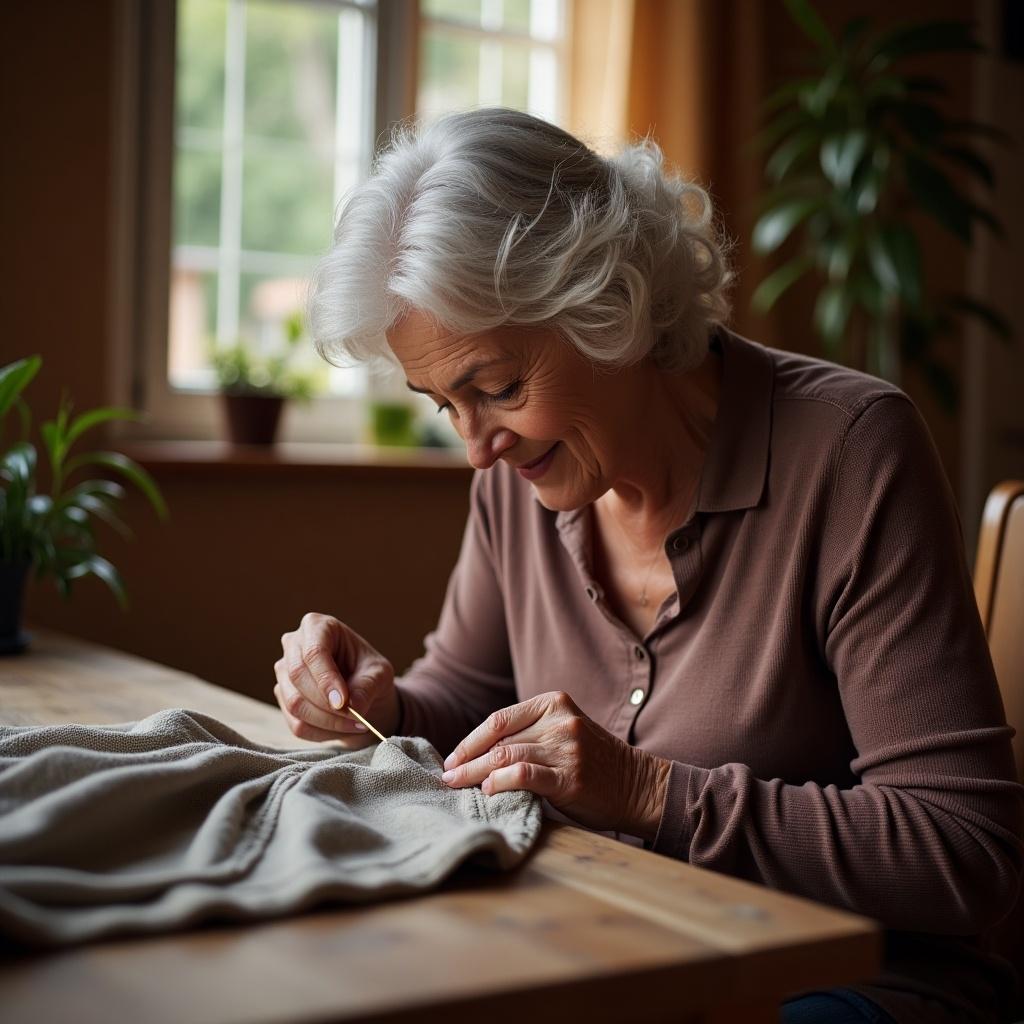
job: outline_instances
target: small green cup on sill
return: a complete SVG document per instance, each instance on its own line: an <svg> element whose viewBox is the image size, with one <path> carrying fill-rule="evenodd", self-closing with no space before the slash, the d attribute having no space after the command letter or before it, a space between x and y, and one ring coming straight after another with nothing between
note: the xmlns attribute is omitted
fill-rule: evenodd
<svg viewBox="0 0 1024 1024"><path fill-rule="evenodd" d="M370 403L370 432L373 443L383 446L415 447L419 444L415 428L415 410L410 404L402 402L374 401Z"/></svg>

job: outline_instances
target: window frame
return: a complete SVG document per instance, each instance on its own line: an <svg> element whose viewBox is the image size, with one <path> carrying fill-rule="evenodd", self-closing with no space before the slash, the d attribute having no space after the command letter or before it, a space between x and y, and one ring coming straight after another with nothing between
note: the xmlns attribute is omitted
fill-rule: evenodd
<svg viewBox="0 0 1024 1024"><path fill-rule="evenodd" d="M172 240L176 26L176 0L117 0L113 28L112 137L109 320L111 355L108 388L115 402L140 410L142 420L111 423L113 436L142 439L216 439L224 435L221 404L217 393L180 391L171 387L166 370L169 339L169 290L172 267ZM415 106L417 5L415 0L388 0L374 9L355 1L344 5L367 7L375 59L376 97L372 104L371 137L380 143L393 124L411 115ZM359 441L365 426L365 399L325 394L306 404L290 402L282 424L282 439L298 441Z"/></svg>
<svg viewBox="0 0 1024 1024"><path fill-rule="evenodd" d="M136 409L143 415L137 421L114 421L109 424L111 436L139 440L209 440L224 437L222 401L216 392L192 392L171 388L167 371L169 336L169 290L172 269L176 0L115 0L112 76L111 203L108 314L110 346L108 390L115 403ZM395 124L415 116L422 28L437 21L420 17L418 0L380 0L373 6L362 0L339 0L344 5L368 10L377 90L371 118L372 160ZM308 403L288 402L280 432L281 440L305 442L359 442L366 436L366 396L322 395ZM562 21L556 46L559 51L558 114L567 109L569 27L572 0L562 0ZM527 42L526 35L500 32L494 37Z"/></svg>

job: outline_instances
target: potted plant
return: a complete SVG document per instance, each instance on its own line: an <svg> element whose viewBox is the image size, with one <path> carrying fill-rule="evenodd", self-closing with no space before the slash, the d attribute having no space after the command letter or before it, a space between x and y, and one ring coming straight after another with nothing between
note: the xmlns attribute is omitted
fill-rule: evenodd
<svg viewBox="0 0 1024 1024"><path fill-rule="evenodd" d="M1010 337L1006 321L990 307L964 294L929 296L924 288L923 255L911 219L924 214L968 246L979 223L1001 235L1001 223L957 186L948 171L960 167L989 189L994 183L992 168L969 142L978 136L1004 141L1006 136L985 124L948 118L935 102L950 91L942 81L901 70L903 59L943 51L980 52L969 22L927 21L876 32L868 18L855 18L834 38L808 0L785 0L788 11L814 45L811 73L782 85L764 103L771 120L758 142L769 151L764 173L770 185L753 231L753 249L767 254L778 249L792 236L799 240L799 250L760 284L751 300L756 309L766 312L795 281L812 273L819 284L813 322L829 357L900 384L902 365L916 363L941 404L951 412L957 404L956 380L935 352L935 339L956 330L960 316L978 317L1003 338Z"/></svg>
<svg viewBox="0 0 1024 1024"><path fill-rule="evenodd" d="M37 492L37 449L30 441L31 413L21 394L43 364L38 355L0 367L0 441L3 437L7 414L14 406L21 416L21 438L0 455L0 654L24 650L30 638L20 627L25 576L34 566L36 581L52 574L61 593L68 600L73 579L93 573L112 589L122 609L127 608L127 597L121 577L113 565L97 553L93 520L105 521L124 537L132 534L113 510L126 492L118 482L106 479L89 479L67 486L70 478L91 465L126 477L144 493L163 520L168 515L165 503L149 473L124 455L113 451L94 451L69 457L72 446L88 430L108 420L139 418L134 410L102 406L71 418L72 403L62 394L56 419L42 424L40 431L49 464L49 493Z"/></svg>
<svg viewBox="0 0 1024 1024"><path fill-rule="evenodd" d="M289 399L307 402L324 387L324 370L302 372L289 367L303 333L302 317L298 312L285 319L284 326L287 347L283 354L266 356L255 354L243 338L231 346L221 346L211 343L209 353L223 399L230 440L237 444L273 444L276 435L284 402Z"/></svg>

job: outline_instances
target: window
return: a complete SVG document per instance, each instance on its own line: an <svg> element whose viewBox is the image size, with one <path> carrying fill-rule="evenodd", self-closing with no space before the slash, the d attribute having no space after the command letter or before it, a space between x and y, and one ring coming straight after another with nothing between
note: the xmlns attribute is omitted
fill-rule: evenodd
<svg viewBox="0 0 1024 1024"><path fill-rule="evenodd" d="M565 6L562 0L422 0L420 47L420 71L417 102L418 115L429 120L452 108L500 105L521 109L556 123L563 120L566 89L564 79Z"/></svg>
<svg viewBox="0 0 1024 1024"><path fill-rule="evenodd" d="M317 254L329 245L333 212L345 191L366 173L372 143L369 129L373 95L370 14L367 9L338 4L244 2L240 0L179 0L176 67L173 246L169 316L168 375L172 388L211 388L215 383L203 342L211 338L228 345L243 335L255 348L276 349L284 343L283 322L301 307L303 290ZM359 393L362 384L360 371L331 369L329 384L335 393Z"/></svg>
<svg viewBox="0 0 1024 1024"><path fill-rule="evenodd" d="M143 437L214 438L223 434L208 346L239 340L268 352L283 342L286 319L301 307L310 271L329 244L337 205L370 168L374 141L386 139L389 124L413 114L430 119L451 108L506 103L558 121L564 107L564 0L295 0L135 0L120 7L117 96L122 130L115 152L115 349L126 357L121 391L148 414L131 432ZM290 404L283 426L286 439L359 441L365 433L366 371L327 367L306 344L297 363L319 372L327 390L309 405Z"/></svg>

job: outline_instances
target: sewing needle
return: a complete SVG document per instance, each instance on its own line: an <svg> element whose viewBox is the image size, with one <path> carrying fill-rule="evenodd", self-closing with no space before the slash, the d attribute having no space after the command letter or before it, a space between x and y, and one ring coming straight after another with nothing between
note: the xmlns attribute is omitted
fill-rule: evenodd
<svg viewBox="0 0 1024 1024"><path fill-rule="evenodd" d="M354 716L381 740L381 742L387 742L387 740L377 729L358 712L350 707L345 709Z"/></svg>

